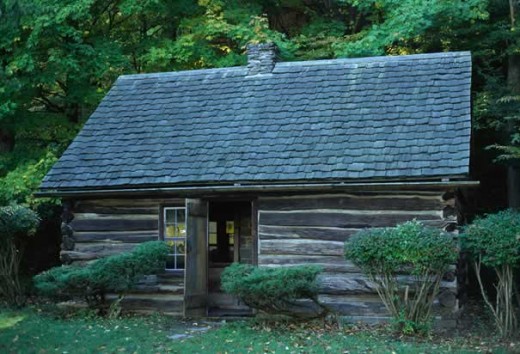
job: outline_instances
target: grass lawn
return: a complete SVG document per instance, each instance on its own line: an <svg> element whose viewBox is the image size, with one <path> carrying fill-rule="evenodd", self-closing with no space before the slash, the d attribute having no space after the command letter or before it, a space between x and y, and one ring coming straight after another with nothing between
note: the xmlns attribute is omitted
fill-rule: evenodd
<svg viewBox="0 0 520 354"><path fill-rule="evenodd" d="M324 330L322 325L307 326L269 327L262 329L251 322L237 322L224 325L187 339L173 340L168 337L174 334L184 333L186 325L175 319L158 316L127 317L113 320L87 317L62 319L28 309L18 312L6 311L0 312L0 353L167 353L321 353L325 352L336 353L476 353L492 352L499 353L517 352L511 344L490 344L477 338L466 340L461 339L428 341L398 340L388 335L350 329L338 330Z"/></svg>

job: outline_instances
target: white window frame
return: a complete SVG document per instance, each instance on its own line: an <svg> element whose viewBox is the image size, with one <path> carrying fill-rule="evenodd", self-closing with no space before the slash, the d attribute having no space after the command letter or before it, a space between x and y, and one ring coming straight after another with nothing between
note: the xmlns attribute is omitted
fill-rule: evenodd
<svg viewBox="0 0 520 354"><path fill-rule="evenodd" d="M181 236L167 237L167 227L172 224L168 225L167 220L167 212L174 210L175 219L173 224L175 227L178 223L177 218L177 210L181 210L184 211L184 226L186 231L186 223L187 219L186 212L186 207L174 206L162 206L162 223L161 228L162 232L161 239L165 242L173 242L173 249L174 253L169 253L168 255L169 257L174 256L174 268L166 268L165 264L165 271L184 271L186 264L186 236ZM176 241L183 241L184 243L185 250L183 254L176 252L176 247L175 245ZM184 268L179 268L178 266L177 257L182 255L184 258Z"/></svg>

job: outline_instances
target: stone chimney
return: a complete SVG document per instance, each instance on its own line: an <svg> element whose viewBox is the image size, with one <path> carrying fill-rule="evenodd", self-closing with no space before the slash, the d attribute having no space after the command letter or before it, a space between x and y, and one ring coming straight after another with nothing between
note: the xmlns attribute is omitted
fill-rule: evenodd
<svg viewBox="0 0 520 354"><path fill-rule="evenodd" d="M276 45L271 42L270 43L250 44L247 45L247 50L248 62L247 67L248 71L248 75L252 76L262 74L270 74L275 66L278 51Z"/></svg>

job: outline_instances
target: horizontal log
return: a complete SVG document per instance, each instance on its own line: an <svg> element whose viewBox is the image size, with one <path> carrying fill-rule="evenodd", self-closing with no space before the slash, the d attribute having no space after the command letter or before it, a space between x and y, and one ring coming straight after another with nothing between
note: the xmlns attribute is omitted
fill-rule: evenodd
<svg viewBox="0 0 520 354"><path fill-rule="evenodd" d="M365 296L332 295L320 295L318 298L321 303L333 311L341 315L358 316L389 316L388 311L378 296L369 294Z"/></svg>
<svg viewBox="0 0 520 354"><path fill-rule="evenodd" d="M109 242L118 241L128 243L140 243L149 241L158 240L159 236L158 231L119 231L113 232L74 232L74 236L77 242L103 242L101 241Z"/></svg>
<svg viewBox="0 0 520 354"><path fill-rule="evenodd" d="M103 255L114 254L125 252L128 252L134 249L136 246L135 244L119 243L76 243L75 251L87 253L95 253Z"/></svg>
<svg viewBox="0 0 520 354"><path fill-rule="evenodd" d="M182 285L183 287L184 281L184 272L165 272L157 275L158 281L161 284L169 284Z"/></svg>
<svg viewBox="0 0 520 354"><path fill-rule="evenodd" d="M100 258L98 254L92 253L87 253L83 252L73 251L62 250L61 252L60 250L60 258L64 263L68 264L74 262L82 262L94 260Z"/></svg>
<svg viewBox="0 0 520 354"><path fill-rule="evenodd" d="M345 273L327 273L325 272L318 275L319 293L324 294L348 295L359 294L376 293L375 285L370 281L366 275L359 273L353 273L349 274ZM398 275L397 280L403 287L407 285L413 286L416 281L414 277L409 275ZM447 289L456 289L457 285L456 281L442 281L439 288L443 291Z"/></svg>
<svg viewBox="0 0 520 354"><path fill-rule="evenodd" d="M183 299L183 295L161 294L142 294L130 292L124 294L124 300L148 300L156 302L165 302L174 301L182 303ZM118 294L109 293L111 294L107 294L107 298L110 299L118 298Z"/></svg>
<svg viewBox="0 0 520 354"><path fill-rule="evenodd" d="M129 214L155 215L159 215L160 205L150 206L133 206L129 205L125 206L110 206L88 205L82 205L74 209L74 214L87 213L106 214L110 215Z"/></svg>
<svg viewBox="0 0 520 354"><path fill-rule="evenodd" d="M443 208L444 204L440 195L436 196L426 195L362 195L349 194L345 195L327 195L323 196L319 195L303 196L280 198L259 199L259 210L268 210L279 211L319 209L345 209L368 210L407 210L411 211L430 210L439 210Z"/></svg>
<svg viewBox="0 0 520 354"><path fill-rule="evenodd" d="M326 240L344 242L361 229L350 228L350 229L330 227L313 227L305 226L301 227L291 226L275 226L259 225L259 239L301 239Z"/></svg>
<svg viewBox="0 0 520 354"><path fill-rule="evenodd" d="M348 316L363 316L367 317L382 316L389 316L388 312L378 295L365 294L367 295L318 295L318 301L341 315ZM441 305L438 298L433 305L433 313L445 319L450 318L450 313L455 305L455 301L448 307ZM455 315L452 312L451 316Z"/></svg>
<svg viewBox="0 0 520 354"><path fill-rule="evenodd" d="M318 276L319 292L321 294L344 295L367 294L372 294L376 293L375 285L368 280L363 274L349 274L347 275L343 273L323 273Z"/></svg>
<svg viewBox="0 0 520 354"><path fill-rule="evenodd" d="M277 255L284 254L291 255L303 255L342 256L344 252L344 242L299 239L283 239L281 240L260 240L259 249L259 253L262 255L266 254Z"/></svg>
<svg viewBox="0 0 520 354"><path fill-rule="evenodd" d="M74 210L87 210L93 207L131 207L157 207L160 205L176 206L183 207L185 206L185 200L182 198L158 198L154 199L148 198L110 198L108 199L92 199L80 200L76 201L74 206Z"/></svg>
<svg viewBox="0 0 520 354"><path fill-rule="evenodd" d="M90 244L76 244L75 250L71 251L63 250L60 253L60 257L63 261L67 263L72 262L81 262L93 260L105 257L123 252L127 252L132 250L135 246L135 244L128 244L124 243L114 244L108 244L104 243L100 244Z"/></svg>
<svg viewBox="0 0 520 354"><path fill-rule="evenodd" d="M155 220L157 221L159 218L158 212L151 215L145 214L116 214L118 215L110 214L88 213L74 213L74 221L87 220L104 220L108 219L127 220Z"/></svg>
<svg viewBox="0 0 520 354"><path fill-rule="evenodd" d="M163 294L180 295L184 295L184 286L171 285L163 284L156 284L152 285L148 284L138 284L132 289L132 293L141 294Z"/></svg>
<svg viewBox="0 0 520 354"><path fill-rule="evenodd" d="M415 212L369 211L341 210L311 210L309 211L293 211L289 212L279 211L261 211L259 214L259 225L286 226L315 226L345 228L359 228L396 226L396 224L415 219L420 220L438 220L441 216L441 211Z"/></svg>
<svg viewBox="0 0 520 354"><path fill-rule="evenodd" d="M322 268L326 272L349 273L359 273L362 271L351 262L345 260L343 256L312 256L290 255L259 255L258 262L260 266L270 267L289 266L316 265Z"/></svg>
<svg viewBox="0 0 520 354"><path fill-rule="evenodd" d="M70 223L74 231L143 231L158 230L158 219L146 219L128 220L113 218L109 219L100 219L74 220Z"/></svg>

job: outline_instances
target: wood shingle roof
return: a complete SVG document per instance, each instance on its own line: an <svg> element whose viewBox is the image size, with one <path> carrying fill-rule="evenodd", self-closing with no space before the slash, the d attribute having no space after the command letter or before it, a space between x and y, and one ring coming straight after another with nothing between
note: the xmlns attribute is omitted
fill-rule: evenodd
<svg viewBox="0 0 520 354"><path fill-rule="evenodd" d="M41 190L57 190L136 187L142 186L203 185L230 183L336 181L366 179L422 179L440 176L467 176L469 167L471 116L470 111L471 57L467 51L406 56L277 63L271 73L252 75L243 67L121 76L117 81L64 154L44 179Z"/></svg>

